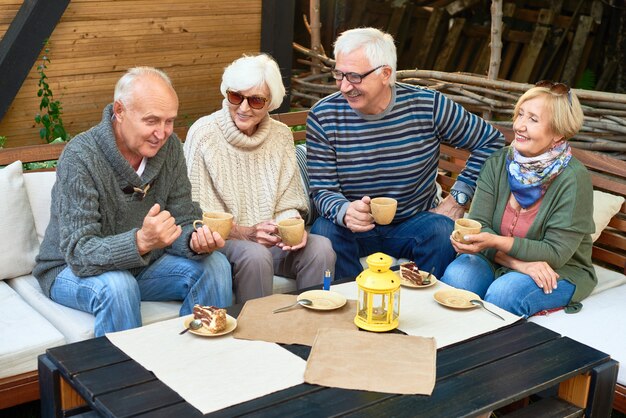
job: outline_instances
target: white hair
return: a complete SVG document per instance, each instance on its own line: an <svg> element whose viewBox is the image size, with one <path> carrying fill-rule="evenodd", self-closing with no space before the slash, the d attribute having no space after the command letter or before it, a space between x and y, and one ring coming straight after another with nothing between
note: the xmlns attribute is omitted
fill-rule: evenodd
<svg viewBox="0 0 626 418"><path fill-rule="evenodd" d="M171 80L165 72L156 68L144 66L129 68L126 73L119 79L115 87L114 94L114 100L115 102L119 101L126 106L132 101L133 89L134 83L139 77L147 75L158 77L173 89Z"/></svg>
<svg viewBox="0 0 626 418"><path fill-rule="evenodd" d="M272 57L266 54L258 54L260 55L249 56L245 55L231 63L224 71L220 91L225 98L227 90L244 91L256 87L262 88L264 84L268 87L270 95L270 102L268 106L269 112L281 106L285 93L285 89L279 67Z"/></svg>
<svg viewBox="0 0 626 418"><path fill-rule="evenodd" d="M376 67L384 65L389 66L392 70L390 79L390 83L395 83L396 79L397 53L393 37L389 34L374 28L358 28L345 31L336 39L334 46L334 55L336 59L339 54L348 54L358 49L363 48L364 53L369 62L372 67ZM379 73L381 69L379 69L375 72Z"/></svg>

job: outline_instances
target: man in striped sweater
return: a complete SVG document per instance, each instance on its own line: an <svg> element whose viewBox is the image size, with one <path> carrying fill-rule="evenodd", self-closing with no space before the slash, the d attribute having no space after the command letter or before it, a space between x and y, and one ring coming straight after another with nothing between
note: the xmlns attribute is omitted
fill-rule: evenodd
<svg viewBox="0 0 626 418"><path fill-rule="evenodd" d="M393 37L372 27L347 30L338 37L334 49L336 64L333 74L340 91L320 100L309 112L306 137L310 193L321 216L315 222L310 232L329 237L337 256L335 278L353 278L363 270L358 258L379 251L392 256L412 259L423 270L435 269L435 275L442 273L456 255L449 241L454 219L461 217L469 205L480 169L489 155L504 145L504 139L498 130L436 91L396 82L396 52ZM442 142L471 151L466 167L453 186L451 195L438 203L436 181L440 146ZM392 197L398 201L397 213L391 225L375 225L370 212L370 198L379 196Z"/></svg>

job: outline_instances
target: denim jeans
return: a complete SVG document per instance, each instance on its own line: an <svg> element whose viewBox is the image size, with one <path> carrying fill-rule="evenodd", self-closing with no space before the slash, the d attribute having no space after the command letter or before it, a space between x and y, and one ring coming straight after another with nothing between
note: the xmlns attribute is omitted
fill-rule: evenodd
<svg viewBox="0 0 626 418"><path fill-rule="evenodd" d="M496 279L492 265L485 259L477 255L462 254L449 265L441 279L441 281L454 287L471 291L475 293L485 300L519 316L528 317L538 312L565 306L570 302L575 290L575 285L561 278L557 283L557 288L552 290L550 294L545 294L542 288L538 287L530 276L516 271L509 272Z"/></svg>
<svg viewBox="0 0 626 418"><path fill-rule="evenodd" d="M402 223L387 225L376 225L370 232L354 233L347 228L337 225L325 218L321 217L317 218L311 229L311 233L325 236L330 239L337 256L335 271L336 279L349 278L355 278L363 269L358 258L377 252L381 252L396 258L405 258L415 261L421 270L429 271L434 267L436 276L445 269L455 256L455 252L449 240L454 224L450 218L430 212L420 212Z"/></svg>
<svg viewBox="0 0 626 418"><path fill-rule="evenodd" d="M191 314L194 304L209 305L225 307L232 303L232 285L230 265L224 255L216 251L202 260L197 261L166 254L144 269L135 277L127 271L122 270L106 272L96 276L78 278L68 266L57 276L51 289L51 299L60 304L95 315L95 326L94 333L96 337L112 332L138 327L142 324L140 308L140 301L160 301L183 300L180 315Z"/></svg>

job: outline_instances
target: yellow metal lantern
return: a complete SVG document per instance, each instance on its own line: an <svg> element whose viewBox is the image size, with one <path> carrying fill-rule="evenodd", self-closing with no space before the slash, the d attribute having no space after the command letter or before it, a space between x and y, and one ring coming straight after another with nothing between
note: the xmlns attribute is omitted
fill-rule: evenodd
<svg viewBox="0 0 626 418"><path fill-rule="evenodd" d="M368 331L382 332L394 329L399 325L400 278L390 270L392 259L387 255L379 252L371 255L366 260L368 267L356 279L358 287L357 314L354 321L357 326Z"/></svg>

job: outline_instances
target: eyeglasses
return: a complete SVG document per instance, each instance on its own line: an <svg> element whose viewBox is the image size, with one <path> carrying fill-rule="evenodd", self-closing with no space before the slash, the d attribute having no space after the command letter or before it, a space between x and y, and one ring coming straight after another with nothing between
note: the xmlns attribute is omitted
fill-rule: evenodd
<svg viewBox="0 0 626 418"><path fill-rule="evenodd" d="M352 72L345 73L335 69L330 72L335 80L340 81L344 79L344 76L351 84L357 84L361 83L364 78L385 65L381 65L365 73L361 74Z"/></svg>
<svg viewBox="0 0 626 418"><path fill-rule="evenodd" d="M241 93L230 90L227 90L227 99L230 103L234 105L238 105L242 104L244 100L247 100L249 106L253 109L257 110L262 109L269 100L270 99L260 96L245 96Z"/></svg>
<svg viewBox="0 0 626 418"><path fill-rule="evenodd" d="M572 105L571 92L570 88L567 84L554 82L549 80L541 80L534 85L537 87L548 88L550 92L560 95L567 94L568 99L570 106Z"/></svg>

